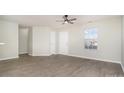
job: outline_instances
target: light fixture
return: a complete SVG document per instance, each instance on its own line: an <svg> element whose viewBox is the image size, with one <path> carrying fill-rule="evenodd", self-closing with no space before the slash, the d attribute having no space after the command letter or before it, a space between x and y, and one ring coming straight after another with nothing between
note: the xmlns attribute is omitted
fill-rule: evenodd
<svg viewBox="0 0 124 93"><path fill-rule="evenodd" d="M69 22L65 21L64 23L67 24Z"/></svg>

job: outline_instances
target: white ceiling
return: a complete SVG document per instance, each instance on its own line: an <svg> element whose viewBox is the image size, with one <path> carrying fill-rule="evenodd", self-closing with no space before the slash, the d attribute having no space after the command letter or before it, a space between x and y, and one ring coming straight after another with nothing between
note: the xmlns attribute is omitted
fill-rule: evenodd
<svg viewBox="0 0 124 93"><path fill-rule="evenodd" d="M8 20L6 21L16 22L22 26L48 26L52 27L57 28L69 25L72 25L72 24L61 25L63 24L60 22L56 22L56 20L62 20L62 16L64 15L1 15L0 18L2 20ZM91 21L102 20L100 19L111 17L116 17L114 16L110 16L106 15L108 16L100 15L96 15L98 16L92 15L70 15L69 18L77 18L77 19L73 25L74 25L86 23L86 22Z"/></svg>

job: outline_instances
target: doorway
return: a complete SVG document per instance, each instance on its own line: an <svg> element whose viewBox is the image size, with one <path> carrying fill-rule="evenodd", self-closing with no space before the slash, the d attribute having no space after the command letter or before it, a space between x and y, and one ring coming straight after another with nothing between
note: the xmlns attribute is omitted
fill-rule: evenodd
<svg viewBox="0 0 124 93"><path fill-rule="evenodd" d="M19 28L19 55L24 54L28 54L28 28Z"/></svg>

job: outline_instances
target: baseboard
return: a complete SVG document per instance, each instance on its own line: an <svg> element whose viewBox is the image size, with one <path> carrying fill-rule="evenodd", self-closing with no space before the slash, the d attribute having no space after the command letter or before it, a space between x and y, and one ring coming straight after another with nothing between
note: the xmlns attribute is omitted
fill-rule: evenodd
<svg viewBox="0 0 124 93"><path fill-rule="evenodd" d="M118 61L108 60L104 59L94 58L84 56L80 56L67 54L67 56L69 56L76 57L89 59L94 60L102 61L114 63L119 63L120 64L122 62ZM63 55L63 54L62 53L62 55Z"/></svg>
<svg viewBox="0 0 124 93"><path fill-rule="evenodd" d="M121 62L120 65L121 63L121 67L124 73L124 67Z"/></svg>
<svg viewBox="0 0 124 93"><path fill-rule="evenodd" d="M27 54L30 56L32 56L32 54Z"/></svg>
<svg viewBox="0 0 124 93"><path fill-rule="evenodd" d="M26 54L28 54L28 52L22 52L24 53L19 53L19 55Z"/></svg>
<svg viewBox="0 0 124 93"><path fill-rule="evenodd" d="M13 59L18 58L20 57L18 56L14 56L16 57L11 57L1 58L0 61L5 60Z"/></svg>
<svg viewBox="0 0 124 93"><path fill-rule="evenodd" d="M50 56L52 54L41 54L39 55L33 54L30 56Z"/></svg>
<svg viewBox="0 0 124 93"><path fill-rule="evenodd" d="M29 55L32 56L49 56L54 55L50 53L51 54L42 54L38 55L34 54L35 55L31 54L27 54ZM57 55L57 54L53 54L55 55Z"/></svg>

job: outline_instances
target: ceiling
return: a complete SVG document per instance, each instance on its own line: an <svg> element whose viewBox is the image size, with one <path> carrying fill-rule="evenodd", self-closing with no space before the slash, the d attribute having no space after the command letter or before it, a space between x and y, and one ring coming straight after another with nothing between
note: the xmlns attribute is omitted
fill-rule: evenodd
<svg viewBox="0 0 124 93"><path fill-rule="evenodd" d="M0 18L1 20L5 20L18 23L19 24L22 26L49 26L54 28L65 27L63 26L73 25L82 24L90 21L94 21L99 20L110 17L116 17L113 15L114 16L105 15L107 16L103 15L96 15L98 16L94 15L69 15L69 18L77 18L77 19L74 24L68 24L62 25L62 23L60 22L56 22L56 20L62 20L62 16L64 15L1 15Z"/></svg>

